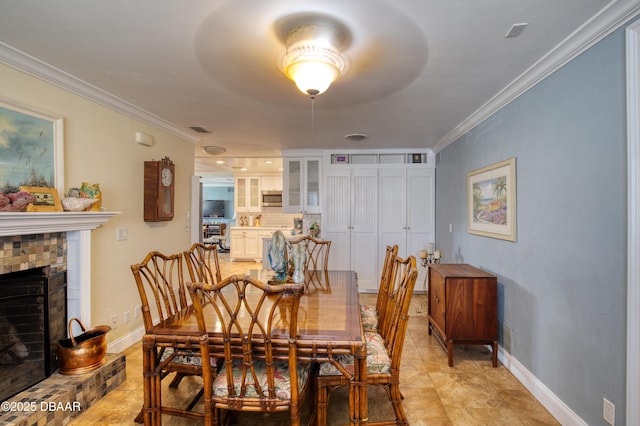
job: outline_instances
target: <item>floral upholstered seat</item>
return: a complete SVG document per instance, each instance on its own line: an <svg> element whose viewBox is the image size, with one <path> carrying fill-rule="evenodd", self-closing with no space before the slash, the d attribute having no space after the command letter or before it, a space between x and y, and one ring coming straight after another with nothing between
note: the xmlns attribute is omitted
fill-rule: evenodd
<svg viewBox="0 0 640 426"><path fill-rule="evenodd" d="M287 361L282 360L274 362L275 396L280 399L285 400L291 400L291 386L289 366ZM224 397L228 396L227 380L226 368L223 366L220 373L213 382L213 394L218 397ZM255 361L254 364L256 375L263 394L268 394L267 373L264 361ZM237 359L233 361L233 372L234 394L241 395L242 377L243 372L241 359ZM298 363L298 367L297 371L299 384L299 391L305 387L310 375L310 363ZM245 397L259 397L254 383L247 386Z"/></svg>
<svg viewBox="0 0 640 426"><path fill-rule="evenodd" d="M365 337L367 342L367 374L388 374L391 366L391 360L385 346L383 338L378 333L365 333ZM351 355L338 355L334 358L352 375L354 372L354 357ZM325 362L320 365L319 374L321 376L341 375L342 374L331 362Z"/></svg>
<svg viewBox="0 0 640 426"><path fill-rule="evenodd" d="M365 332L370 332L377 333L378 329L378 316L376 306L361 304L360 307L361 314L363 327Z"/></svg>

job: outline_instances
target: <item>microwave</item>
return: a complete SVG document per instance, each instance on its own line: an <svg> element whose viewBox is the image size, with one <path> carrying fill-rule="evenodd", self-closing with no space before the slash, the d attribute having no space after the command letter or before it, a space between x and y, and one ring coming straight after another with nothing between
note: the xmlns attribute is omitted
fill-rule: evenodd
<svg viewBox="0 0 640 426"><path fill-rule="evenodd" d="M262 191L262 195L261 204L264 207L282 207L282 191Z"/></svg>

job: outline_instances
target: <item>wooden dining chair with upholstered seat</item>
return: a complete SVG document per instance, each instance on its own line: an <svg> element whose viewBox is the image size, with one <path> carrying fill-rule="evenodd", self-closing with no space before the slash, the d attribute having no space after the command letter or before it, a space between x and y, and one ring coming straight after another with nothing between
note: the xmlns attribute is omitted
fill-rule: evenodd
<svg viewBox="0 0 640 426"><path fill-rule="evenodd" d="M199 243L194 243L191 248L183 253L188 269L191 282L206 282L212 284L218 282L222 279L218 255L218 245L214 243L206 245Z"/></svg>
<svg viewBox="0 0 640 426"><path fill-rule="evenodd" d="M392 274L394 261L397 255L398 249L398 244L392 246L387 245L379 285L378 294L375 305L360 304L363 327L366 332L378 332L378 324L384 321L384 317L386 310L386 306L390 295L394 290L395 280L391 281L394 276Z"/></svg>
<svg viewBox="0 0 640 426"><path fill-rule="evenodd" d="M400 365L409 315L409 308L413 291L418 273L415 257L411 256L406 259L396 257L392 268L398 274L398 281L394 291L390 295L385 308L384 324L380 324L379 330L385 333L365 332L367 343L367 384L384 387L394 410L395 420L369 421L368 424L389 424L408 425L408 420L402 406L402 395L399 388L400 380ZM339 355L327 362L321 363L316 380L316 400L315 405L317 425L321 426L326 424L330 392L340 386L346 386L353 377L354 367L354 357L349 355Z"/></svg>
<svg viewBox="0 0 640 426"><path fill-rule="evenodd" d="M221 419L221 410L263 412L290 411L290 424L299 426L301 401L310 387L311 377L311 363L298 363L296 342L299 301L304 289L304 284L291 284L269 285L247 275L233 275L216 284L198 283L188 283L200 332L201 354L223 359L224 363L216 377L208 371L203 372L205 392L204 397L205 425L217 424ZM216 338L208 334L209 327L215 322Z"/></svg>
<svg viewBox="0 0 640 426"><path fill-rule="evenodd" d="M155 324L168 320L188 306L187 292L183 277L182 254L165 255L157 251L151 251L141 263L130 265L132 270L141 300L141 310L145 330L150 330ZM176 388L184 376L202 374L202 359L200 353L200 349L197 345L190 348L178 348L168 347L160 349L157 354L158 373L164 377L174 372L176 374L168 387ZM198 392L186 409L180 409L169 407L163 407L163 412L186 417L197 418L202 418L204 414L191 411L202 394ZM211 360L209 369L215 374L215 360ZM143 412L136 417L135 422L142 422Z"/></svg>

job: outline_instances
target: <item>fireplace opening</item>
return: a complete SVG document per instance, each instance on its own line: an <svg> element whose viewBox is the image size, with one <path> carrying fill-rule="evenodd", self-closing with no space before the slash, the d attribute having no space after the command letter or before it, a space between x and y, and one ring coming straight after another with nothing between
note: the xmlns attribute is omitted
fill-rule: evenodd
<svg viewBox="0 0 640 426"><path fill-rule="evenodd" d="M66 337L67 312L66 281L66 271L46 266L27 270L0 275L0 382L4 384L0 389L0 400L5 400L39 382L52 374L58 367L56 351L58 341Z"/></svg>

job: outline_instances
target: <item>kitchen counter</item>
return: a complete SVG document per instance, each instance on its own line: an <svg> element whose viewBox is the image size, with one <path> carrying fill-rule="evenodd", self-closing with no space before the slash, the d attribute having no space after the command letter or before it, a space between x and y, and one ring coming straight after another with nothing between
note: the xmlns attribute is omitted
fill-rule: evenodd
<svg viewBox="0 0 640 426"><path fill-rule="evenodd" d="M234 226L230 228L233 229L249 229L268 230L272 230L276 231L277 230L285 231L289 231L293 228L290 226L271 226L264 225L260 226Z"/></svg>
<svg viewBox="0 0 640 426"><path fill-rule="evenodd" d="M261 262L263 257L263 241L266 240L270 242L273 233L277 231L282 231L286 238L291 236L292 227L282 226L234 226L230 228L230 257L232 261L239 260L252 260L256 262Z"/></svg>

